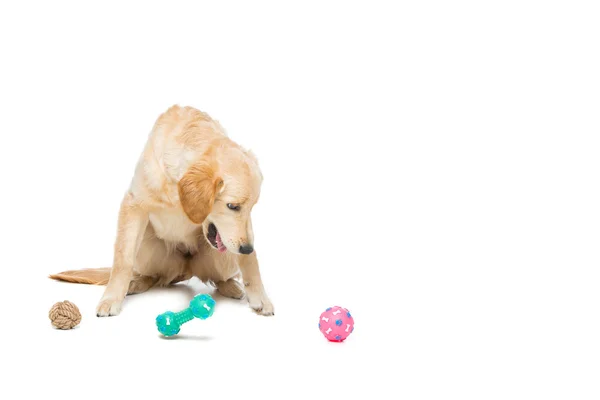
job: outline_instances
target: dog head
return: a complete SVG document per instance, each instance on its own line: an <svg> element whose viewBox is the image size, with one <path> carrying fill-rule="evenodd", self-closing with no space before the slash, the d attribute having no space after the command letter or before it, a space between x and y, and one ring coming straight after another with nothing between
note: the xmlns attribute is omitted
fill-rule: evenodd
<svg viewBox="0 0 600 400"><path fill-rule="evenodd" d="M204 236L211 246L220 252L230 251L237 254L250 254L254 251L253 246L254 238L251 219L251 211L259 198L262 181L262 175L255 157L251 153L235 147L230 148L222 148L204 157L202 161L192 165L180 180L178 184L179 195L182 207L187 216L193 223L202 225Z"/></svg>

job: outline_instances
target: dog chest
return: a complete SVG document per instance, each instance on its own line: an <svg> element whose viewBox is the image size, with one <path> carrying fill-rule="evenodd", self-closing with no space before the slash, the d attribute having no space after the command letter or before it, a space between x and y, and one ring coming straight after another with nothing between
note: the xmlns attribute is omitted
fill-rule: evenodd
<svg viewBox="0 0 600 400"><path fill-rule="evenodd" d="M182 243L195 243L201 227L192 223L184 213L168 211L162 211L164 212L150 213L149 220L156 234L156 236L166 241Z"/></svg>

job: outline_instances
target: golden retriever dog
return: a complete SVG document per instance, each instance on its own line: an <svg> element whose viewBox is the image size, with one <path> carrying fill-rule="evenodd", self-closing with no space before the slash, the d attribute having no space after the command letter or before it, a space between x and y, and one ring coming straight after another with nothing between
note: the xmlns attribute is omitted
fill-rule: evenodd
<svg viewBox="0 0 600 400"><path fill-rule="evenodd" d="M221 295L237 299L246 298L251 308L261 315L274 315L274 308L263 286L256 252L253 247L253 234L251 212L259 197L263 177L255 156L231 140L219 123L203 112L191 107L182 107L175 105L158 117L136 166L131 183L121 202L112 268L84 269L49 275L53 279L79 283L107 285L97 308L97 317L118 315L127 294L141 293L156 285L166 286L195 277L215 287Z"/></svg>

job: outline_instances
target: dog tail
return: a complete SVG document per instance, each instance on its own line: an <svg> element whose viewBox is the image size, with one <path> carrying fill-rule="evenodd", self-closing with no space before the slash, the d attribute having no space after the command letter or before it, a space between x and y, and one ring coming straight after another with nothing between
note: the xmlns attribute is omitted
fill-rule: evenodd
<svg viewBox="0 0 600 400"><path fill-rule="evenodd" d="M110 275L110 268L89 268L91 269L74 270L66 271L56 274L49 275L49 278L60 281L85 284L98 285L107 285Z"/></svg>

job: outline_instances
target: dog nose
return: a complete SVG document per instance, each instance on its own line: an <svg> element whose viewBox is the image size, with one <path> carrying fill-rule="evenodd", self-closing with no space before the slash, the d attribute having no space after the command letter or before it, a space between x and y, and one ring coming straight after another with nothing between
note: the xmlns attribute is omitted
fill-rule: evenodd
<svg viewBox="0 0 600 400"><path fill-rule="evenodd" d="M241 245L239 249L239 252L246 255L251 254L254 250L252 245Z"/></svg>

